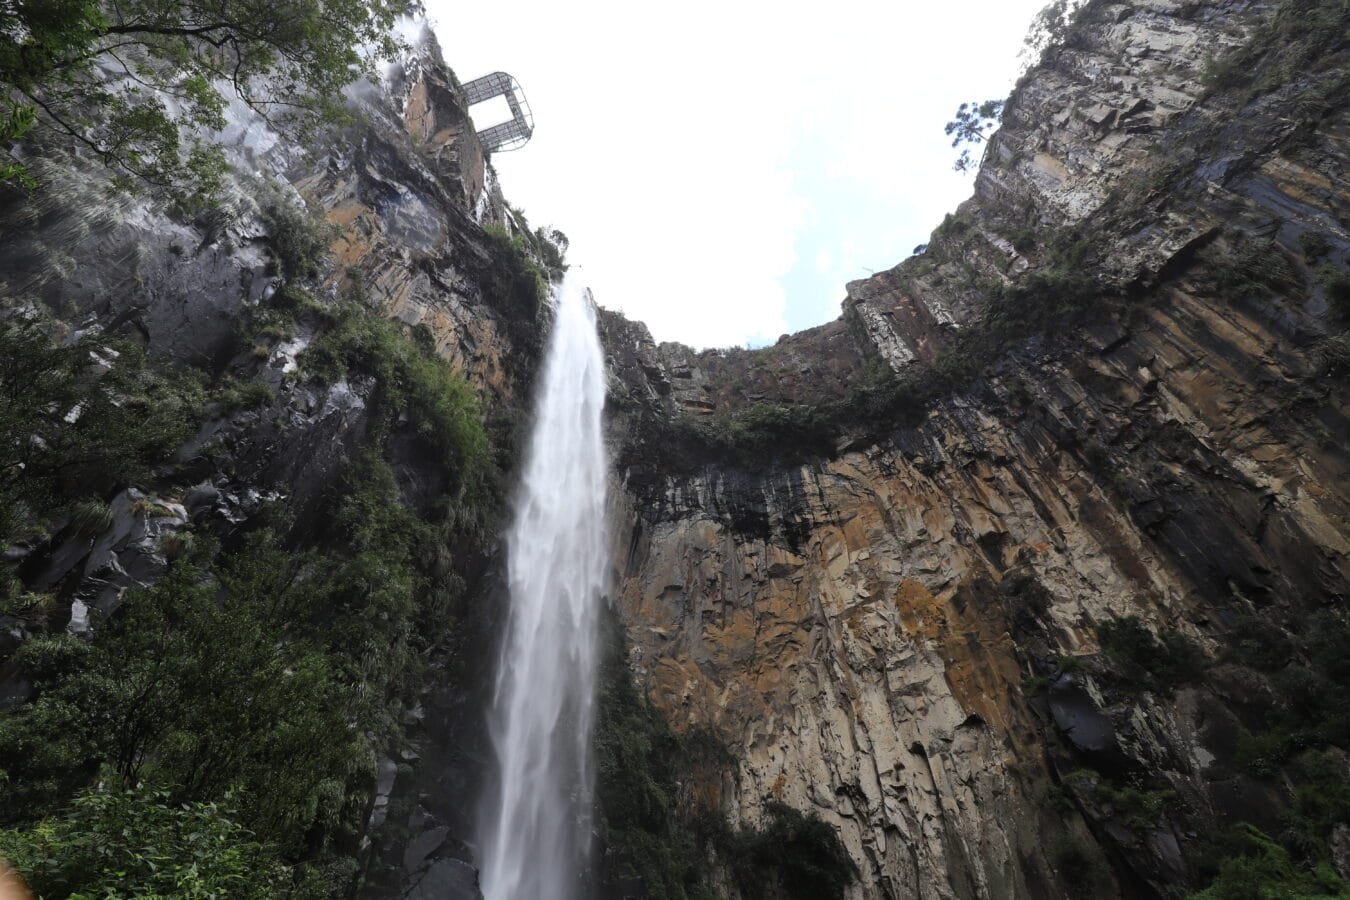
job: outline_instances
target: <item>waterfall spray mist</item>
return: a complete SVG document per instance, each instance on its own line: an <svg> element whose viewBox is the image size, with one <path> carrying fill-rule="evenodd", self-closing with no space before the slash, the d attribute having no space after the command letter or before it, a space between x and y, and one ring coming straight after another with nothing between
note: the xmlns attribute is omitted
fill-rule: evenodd
<svg viewBox="0 0 1350 900"><path fill-rule="evenodd" d="M498 767L498 786L486 805L480 836L483 887L487 900L569 900L577 896L589 859L592 786L590 746L598 652L597 624L607 568L607 544L604 520L606 477L601 418L605 392L604 363L591 301L574 275L561 286L537 401L536 414L508 540L510 610L489 723Z"/></svg>

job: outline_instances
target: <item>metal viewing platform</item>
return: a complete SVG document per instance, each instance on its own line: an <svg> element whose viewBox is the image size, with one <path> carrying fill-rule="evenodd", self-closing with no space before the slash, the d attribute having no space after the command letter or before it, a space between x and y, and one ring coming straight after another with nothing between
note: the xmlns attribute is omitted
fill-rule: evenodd
<svg viewBox="0 0 1350 900"><path fill-rule="evenodd" d="M484 149L489 152L503 152L520 148L528 142L532 134L534 125L530 109L519 83L509 74L502 72L493 72L463 85L466 103L470 107L499 96L504 97L512 115L512 119L477 131L477 135Z"/></svg>

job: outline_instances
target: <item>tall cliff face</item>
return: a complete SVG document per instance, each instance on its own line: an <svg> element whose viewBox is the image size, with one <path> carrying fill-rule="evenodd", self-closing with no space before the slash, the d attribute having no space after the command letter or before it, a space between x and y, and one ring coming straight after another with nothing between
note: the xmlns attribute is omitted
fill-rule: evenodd
<svg viewBox="0 0 1350 900"><path fill-rule="evenodd" d="M1301 644L1319 610L1342 616L1350 573L1344 381L1332 361L1345 310L1331 305L1350 252L1344 11L1323 3L1320 23L1271 20L1265 3L1091 2L1063 43L1021 81L985 156L974 194L914 259L848 288L842 319L758 351L702 352L652 342L641 327L611 316L606 334L618 380L614 429L631 516L617 541L618 596L640 682L677 728L710 727L738 760L714 791L740 820L756 822L770 799L815 812L838 829L858 870L853 897L1147 896L1205 883L1199 843L1223 824L1246 820L1276 834L1292 805L1292 746L1258 777L1251 750L1287 701L1277 669L1241 656L1241 643ZM957 377L887 420L827 413L881 371L957 365L980 353L977 378ZM1167 639L1212 661L1202 675L1160 679ZM1118 636L1141 625L1144 662L1135 669ZM1338 867L1348 876L1344 824L1332 837ZM1346 777L1344 753L1331 751L1338 784Z"/></svg>
<svg viewBox="0 0 1350 900"><path fill-rule="evenodd" d="M293 610L268 647L332 644L326 665L378 699L372 719L347 718L364 730L340 767L308 772L304 758L268 762L312 795L279 838L303 895L477 896L467 840L481 745L476 686L490 682L477 667L497 614L473 596L492 597L497 562L495 544L518 437L547 325L545 258L560 257L507 206L471 125L459 88L423 20L404 19L405 55L347 93L354 121L302 151L243 108L231 108L222 141L233 165L219 204L190 215L144 192L127 194L77 148L49 140L30 166L42 187L0 195L0 327L31 318L39 327L24 339L94 347L94 369L75 359L76 388L94 391L116 359L145 354L149 369L188 384L173 432L188 439L129 474L60 475L56 495L19 509L22 531L7 542L0 612L0 765L9 775L0 828L54 814L99 770L106 735L65 729L70 743L38 760L30 750L50 738L36 710L82 675L38 676L31 648L85 642L120 653L126 604L179 602L172 593L137 601L151 585L174 584L172 561L187 559L213 580L251 555L317 589L309 610ZM164 664L195 665L211 648L244 641L221 624L189 635ZM226 720L239 706L264 703L241 686L231 699L182 694L172 703ZM167 769L146 777L183 799L219 801L225 794L177 783ZM112 698L76 697L82 715L109 721L128 713ZM209 735L178 724L178 740L201 754L222 750ZM151 733L151 744L134 752L151 771L173 753ZM373 564L334 591L318 587L325 573L364 565ZM234 731L236 750L270 752L256 733ZM237 757L225 766L242 785L250 778ZM94 433L96 450L126 436ZM94 511L81 521L66 504L77 501ZM81 404L56 412L80 424ZM159 677L168 690L180 687L173 672ZM5 390L18 383L6 359ZM306 621L328 623L306 638ZM491 447L474 443L483 426ZM4 418L5 441L17 426Z"/></svg>
<svg viewBox="0 0 1350 900"><path fill-rule="evenodd" d="M1245 820L1349 874L1350 834L1336 792L1345 785L1344 604L1350 571L1346 484L1347 57L1343 3L1239 0L1097 0L1014 92L967 203L937 229L925 252L846 290L841 319L757 351L702 351L654 342L641 324L601 315L609 359L616 601L636 682L685 741L670 741L681 802L752 829L786 804L836 829L855 869L854 898L1153 896L1210 879L1205 846L1221 824ZM430 34L410 24L411 51L379 80L350 91L358 121L304 153L236 109L225 134L235 165L225 203L197 217L113 191L71 147L49 146L35 166L51 190L0 197L5 310L40 311L53 336L140 344L158 369L188 366L203 383L266 387L208 403L185 444L142 474L74 486L99 495L97 517L54 510L5 551L33 605L0 614L0 708L20 717L51 689L12 655L33 640L100 630L145 586L159 583L192 534L232 554L283 503L292 515L288 548L336 567L358 553L332 505L373 453L390 482L384 500L443 530L414 554L405 632L453 620L450 632L417 644L418 663L389 678L386 711L342 785L346 800L296 859L360 863L359 878L323 877L371 896L474 896L470 819L485 756L480 722L501 598L492 528L456 525L470 503L439 453L436 409L389 392L415 365L389 371L380 334L441 356L478 394L504 482L547 322L538 262L557 257L505 203ZM679 894L611 853L600 867L615 896ZM706 884L736 895L735 861L714 841L704 847ZM353 666L375 668L406 635L380 638ZM641 707L619 671L601 699ZM2 824L38 814L1 808ZM352 323L401 322L390 334ZM81 756L73 785L98 765ZM1309 789L1332 798L1310 812ZM301 203L327 226L305 226Z"/></svg>

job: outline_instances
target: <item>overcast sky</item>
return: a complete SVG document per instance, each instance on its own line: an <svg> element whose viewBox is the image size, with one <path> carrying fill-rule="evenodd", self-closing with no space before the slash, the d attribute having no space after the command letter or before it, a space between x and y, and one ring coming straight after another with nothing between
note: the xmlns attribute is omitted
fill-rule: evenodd
<svg viewBox="0 0 1350 900"><path fill-rule="evenodd" d="M959 102L1005 96L1016 75L1022 38L1032 16L1046 0L964 0L960 2L849 0L809 4L698 0L677 3L426 0L448 63L463 81L500 69L518 78L534 112L536 133L527 147L494 157L506 197L536 224L552 224L570 237L569 261L580 268L600 304L646 322L657 340L677 340L700 347L763 343L837 317L846 282L890 267L905 258L970 191L970 179L951 170L955 155L941 129Z"/></svg>

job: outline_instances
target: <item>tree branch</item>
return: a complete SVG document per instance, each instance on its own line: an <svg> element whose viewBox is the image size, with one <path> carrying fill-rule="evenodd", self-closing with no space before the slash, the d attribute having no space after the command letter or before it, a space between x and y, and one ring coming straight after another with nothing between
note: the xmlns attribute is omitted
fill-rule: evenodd
<svg viewBox="0 0 1350 900"><path fill-rule="evenodd" d="M234 29L239 26L229 22L219 22L195 27L171 26L136 25L119 25L109 27L105 33L110 34L151 34L171 36L194 37L199 37L205 34L223 29Z"/></svg>

